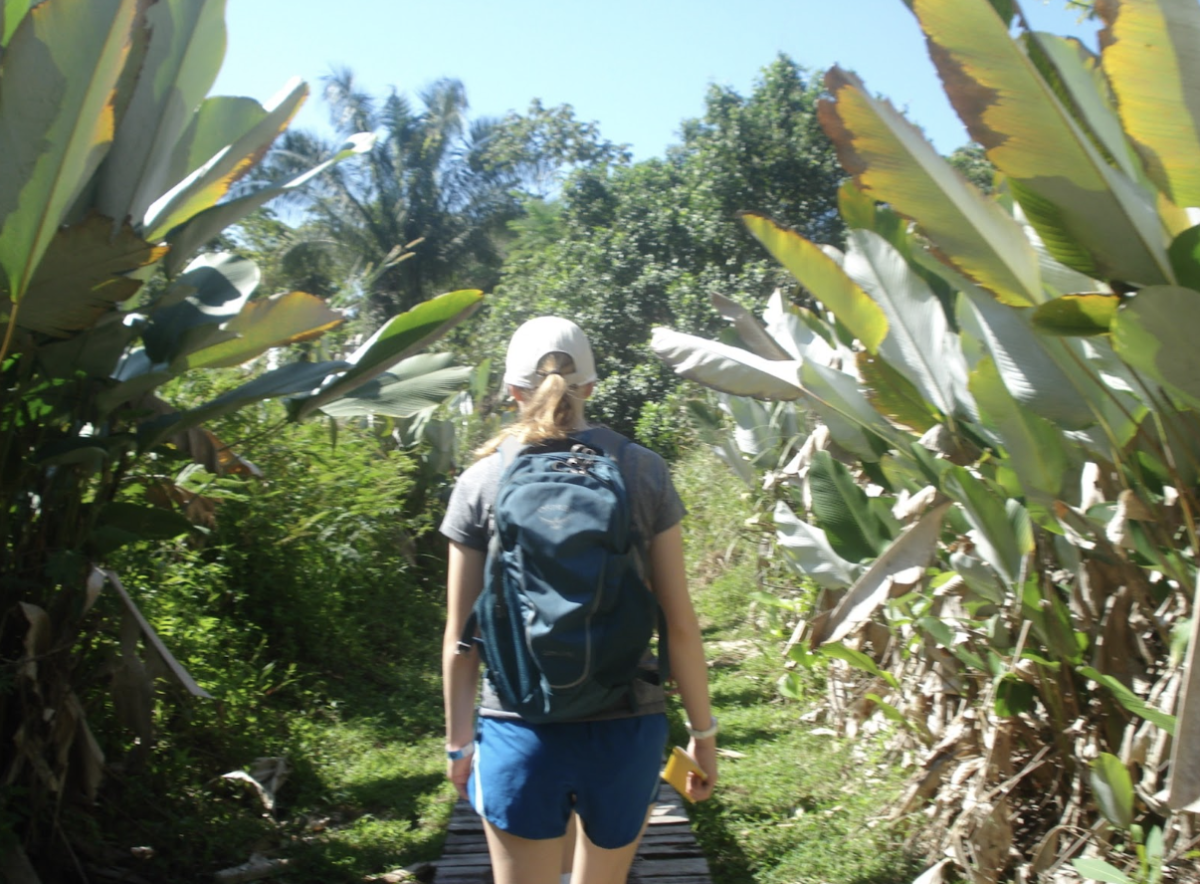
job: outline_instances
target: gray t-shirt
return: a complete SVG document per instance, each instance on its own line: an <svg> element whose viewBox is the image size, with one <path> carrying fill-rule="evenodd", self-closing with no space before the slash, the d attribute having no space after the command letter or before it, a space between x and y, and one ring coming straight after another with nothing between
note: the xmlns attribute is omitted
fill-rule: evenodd
<svg viewBox="0 0 1200 884"><path fill-rule="evenodd" d="M646 583L653 588L653 576L649 553L650 539L680 522L687 511L673 485L666 462L657 454L603 426L572 433L573 438L598 448L616 459L631 500L633 525L636 532L635 560ZM486 552L488 545L488 517L496 496L504 462L502 454L497 452L468 467L456 480L440 530L447 538L471 548ZM664 706L661 686L638 681L635 686L637 714L661 712ZM506 715L485 678L480 712L484 715ZM627 708L597 717L616 717L630 714Z"/></svg>

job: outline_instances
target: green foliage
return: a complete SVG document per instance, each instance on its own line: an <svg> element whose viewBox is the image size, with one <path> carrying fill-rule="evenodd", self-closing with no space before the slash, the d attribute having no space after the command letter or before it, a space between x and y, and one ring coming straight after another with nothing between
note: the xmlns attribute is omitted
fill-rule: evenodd
<svg viewBox="0 0 1200 884"><path fill-rule="evenodd" d="M671 149L667 157L626 166L594 165L581 169L567 181L545 224L522 226L474 347L482 341L490 352L501 354L517 324L539 313L562 313L580 322L596 344L600 382L589 410L593 417L628 435L636 435L643 405L663 402L678 383L650 355L646 339L652 325L668 323L697 333L715 334L723 324L710 313L710 297L723 296L760 304L775 287L790 285L785 275L766 261L760 247L736 224L737 211L762 205L802 221L806 232L822 238L839 239L842 227L836 211L836 188L841 177L829 143L817 124L814 107L819 89L792 60L782 56L766 68L749 97L714 86L707 95L705 116L683 125L683 143Z"/></svg>
<svg viewBox="0 0 1200 884"><path fill-rule="evenodd" d="M789 660L826 667L842 712L871 710L910 729L913 743L967 751L951 709L970 709L972 729L988 750L988 765L956 773L971 794L1003 795L987 823L951 789L937 796L932 841L966 837L970 877L999 881L1015 853L1027 853L1063 823L1045 804L1045 794L1092 797L1086 814L1137 834L1164 814L1186 811L1200 795L1200 780L1182 754L1199 734L1195 687L1185 690L1176 715L1160 699L1169 684L1200 684L1173 646L1196 582L1199 455L1193 445L1198 375L1185 316L1199 302L1189 221L1174 206L1196 200L1194 109L1175 102L1166 127L1155 94L1195 95L1193 52L1171 47L1167 35L1182 19L1200 26L1200 8L1190 1L1162 7L1116 2L1099 7L1109 31L1100 58L1048 35L1024 35L1017 46L988 0L913 2L955 106L981 147L958 158L995 164L996 186L983 192L957 174L901 115L846 71L830 70L820 117L854 183L842 189L842 210L851 226L844 251L818 244L759 213L745 215L747 225L817 301L815 309L775 297L759 320L739 315L733 336L716 341L658 328L652 346L679 374L725 393L736 428L722 450L747 484L770 490L760 518L774 521L775 547L802 577L826 589L801 610L803 628L789 635ZM763 406L732 405L742 395L780 401L802 432L765 444ZM1147 77L1151 32L1179 66ZM1055 757L1038 787L1000 774ZM1141 865L1143 876L1169 865L1160 840ZM784 697L803 697L804 675L791 672L780 679ZM1137 740L1160 731L1159 747L1152 757L1132 750ZM1088 858L1076 866L1100 878L1114 867ZM992 824L1020 816L1025 830L997 829ZM930 697L932 683L941 683L946 701ZM790 593L776 607L793 609Z"/></svg>

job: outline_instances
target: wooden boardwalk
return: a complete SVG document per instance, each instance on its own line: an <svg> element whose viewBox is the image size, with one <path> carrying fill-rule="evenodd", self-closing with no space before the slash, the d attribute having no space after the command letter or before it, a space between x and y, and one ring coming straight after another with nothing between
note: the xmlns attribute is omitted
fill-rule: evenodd
<svg viewBox="0 0 1200 884"><path fill-rule="evenodd" d="M681 798L671 786L663 783L646 832L640 846L628 879L629 884L712 884L708 866L697 845ZM494 884L481 821L467 802L460 799L454 809L442 858L435 865L434 884Z"/></svg>

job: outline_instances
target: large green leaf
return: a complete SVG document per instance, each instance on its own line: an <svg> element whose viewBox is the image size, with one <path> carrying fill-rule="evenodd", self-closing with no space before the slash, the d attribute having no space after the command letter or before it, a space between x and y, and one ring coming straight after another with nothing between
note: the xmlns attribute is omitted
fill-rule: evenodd
<svg viewBox="0 0 1200 884"><path fill-rule="evenodd" d="M1068 455L1063 443L1061 428L1021 406L1006 388L994 362L986 357L977 366L971 377L971 389L981 410L985 422L997 431L1004 444L1003 454L1010 462L1028 497L1047 505L1059 496L1067 473Z"/></svg>
<svg viewBox="0 0 1200 884"><path fill-rule="evenodd" d="M1014 501L1005 502L990 488L963 467L954 466L944 469L941 479L941 490L962 505L965 514L976 533L974 540L980 554L1000 575L1010 588L1018 582L1023 558L1033 550L1033 536L1027 513Z"/></svg>
<svg viewBox="0 0 1200 884"><path fill-rule="evenodd" d="M932 507L914 524L906 528L879 556L854 584L827 618L815 627L811 640L813 647L839 641L868 619L889 596L895 585L909 586L919 582L936 549L943 519L951 503L945 500Z"/></svg>
<svg viewBox="0 0 1200 884"><path fill-rule="evenodd" d="M738 303L716 292L709 297L715 309L726 319L731 322L739 338L746 347L761 357L771 360L787 360L794 357L781 346L769 332L764 323Z"/></svg>
<svg viewBox="0 0 1200 884"><path fill-rule="evenodd" d="M302 342L317 337L345 321L343 315L329 307L325 299L299 291L247 302L236 315L223 326L223 333L237 336L184 355L182 365L184 369L238 366L271 348Z"/></svg>
<svg viewBox="0 0 1200 884"><path fill-rule="evenodd" d="M1087 880L1095 880L1111 884L1135 884L1134 879L1103 859L1093 857L1073 858L1071 864L1081 877Z"/></svg>
<svg viewBox="0 0 1200 884"><path fill-rule="evenodd" d="M185 412L167 415L149 422L139 427L139 443L143 450L149 449L171 436L264 399L278 398L312 390L328 377L349 368L349 364L342 361L292 363L270 371L198 407Z"/></svg>
<svg viewBox="0 0 1200 884"><path fill-rule="evenodd" d="M265 154L276 137L285 129L308 95L308 86L295 78L266 107L266 112L261 120L235 142L217 153L211 159L149 206L143 222L147 239L154 242L202 211L216 205L234 183L251 169Z"/></svg>
<svg viewBox="0 0 1200 884"><path fill-rule="evenodd" d="M111 153L100 175L96 204L99 211L110 218L143 220L149 205L179 182L172 174L171 161L180 138L216 78L224 56L225 45L224 0L159 0L146 10L146 27L151 35L143 66L143 75L137 78L129 104L116 129Z"/></svg>
<svg viewBox="0 0 1200 884"><path fill-rule="evenodd" d="M1090 762L1089 777L1092 789L1102 814L1114 826L1122 830L1128 830L1133 823L1134 801L1134 785L1128 770L1117 756L1103 752Z"/></svg>
<svg viewBox="0 0 1200 884"><path fill-rule="evenodd" d="M209 253L197 259L174 285L178 291L187 292L186 297L155 310L143 335L146 352L152 362L157 364L171 362L210 343L222 324L232 319L240 313L260 281L261 273L254 262L229 253Z"/></svg>
<svg viewBox="0 0 1200 884"><path fill-rule="evenodd" d="M1122 119L1144 162L1149 176L1179 206L1200 206L1200 165L1195 161L1200 149L1200 6L1187 0L1143 0L1139 2L1105 3L1096 6L1107 26L1102 35L1103 66L1117 98Z"/></svg>
<svg viewBox="0 0 1200 884"><path fill-rule="evenodd" d="M158 261L166 251L165 247L153 247L136 235L127 223L114 233L111 219L93 215L81 223L61 228L52 240L31 281L18 315L18 325L31 330L58 337L92 327L100 316L113 309L113 305L131 297L142 285L142 281L125 274Z"/></svg>
<svg viewBox="0 0 1200 884"><path fill-rule="evenodd" d="M875 409L854 377L844 372L813 362L805 362L801 369L800 377L811 406L827 426L833 439L841 446L866 462L878 461L881 453L898 434Z"/></svg>
<svg viewBox="0 0 1200 884"><path fill-rule="evenodd" d="M477 310L484 295L480 290L460 290L435 297L390 320L349 359L351 366L343 375L329 381L315 393L291 403L293 420L302 420L327 403L339 398L385 372L402 360L429 346Z"/></svg>
<svg viewBox="0 0 1200 884"><path fill-rule="evenodd" d="M819 103L821 124L836 146L841 164L864 190L906 216L913 218L942 254L968 276L1008 304L1027 305L1039 303L1045 298L1040 284L1036 255L1017 222L995 202L984 196L941 157L914 125L897 112L888 102L871 97L857 78L835 66L826 74L825 83L835 100Z"/></svg>
<svg viewBox="0 0 1200 884"><path fill-rule="evenodd" d="M770 360L746 350L656 326L652 332L650 345L655 354L681 376L734 396L750 396L763 399L798 399L803 393L798 376L799 362Z"/></svg>
<svg viewBox="0 0 1200 884"><path fill-rule="evenodd" d="M1131 366L1195 407L1200 407L1200 349L1196 345L1200 329L1200 291L1174 286L1154 286L1145 288L1124 303L1112 323L1113 346L1119 356Z"/></svg>
<svg viewBox="0 0 1200 884"><path fill-rule="evenodd" d="M854 583L864 570L861 565L845 560L833 550L823 531L799 519L783 500L776 503L773 519L777 530L776 539L789 563L821 585L830 588L844 588Z"/></svg>
<svg viewBox="0 0 1200 884"><path fill-rule="evenodd" d="M20 22L29 10L33 4L34 0L1 0L0 5L0 49L6 46Z"/></svg>
<svg viewBox="0 0 1200 884"><path fill-rule="evenodd" d="M460 390L469 379L474 369L464 366L450 366L453 354L440 353L436 354L419 354L402 361L394 369L362 385L346 396L322 406L321 411L332 417L351 417L369 415L381 415L399 418L410 417L428 408L438 405Z"/></svg>
<svg viewBox="0 0 1200 884"><path fill-rule="evenodd" d="M1120 296L1112 294L1080 294L1063 296L1051 300L1038 307L1032 315L1032 321L1035 326L1048 333L1069 336L1090 336L1108 333L1120 304Z"/></svg>
<svg viewBox="0 0 1200 884"><path fill-rule="evenodd" d="M722 395L722 401L734 420L734 440L739 451L750 459L751 463L767 468L775 467L783 441L778 426L772 419L770 411L759 400L747 397Z"/></svg>
<svg viewBox="0 0 1200 884"><path fill-rule="evenodd" d="M885 548L891 535L871 511L866 493L857 484L846 466L834 460L829 451L819 451L814 455L807 478L811 499L811 510L814 521L825 533L833 549L844 557L854 561L873 559Z"/></svg>
<svg viewBox="0 0 1200 884"><path fill-rule="evenodd" d="M169 275L176 273L183 263L225 228L236 223L263 205L281 195L304 185L314 177L338 162L369 150L375 141L371 134L359 134L347 140L333 156L285 184L262 189L239 198L227 201L203 210L169 233L167 238L172 250L167 258L166 267Z"/></svg>
<svg viewBox="0 0 1200 884"><path fill-rule="evenodd" d="M815 360L824 365L832 364L837 354L833 343L834 333L827 323L810 310L799 308L786 301L781 291L777 289L769 298L763 317L767 332L785 351L785 355L798 360Z"/></svg>
<svg viewBox="0 0 1200 884"><path fill-rule="evenodd" d="M110 147L114 125L112 96L130 49L137 0L48 0L34 7L13 35L0 62L0 244L0 268L6 276L11 301L21 301L37 267L66 214Z"/></svg>
<svg viewBox="0 0 1200 884"><path fill-rule="evenodd" d="M913 0L912 6L930 45L930 52L950 100L974 140L986 148L990 161L1008 177L1011 188L1052 254L1067 265L1090 275L1144 284L1167 283L1172 277L1166 257L1163 231L1153 197L1107 161L1038 72L1034 63L1009 35L1007 27L987 0Z"/></svg>
<svg viewBox="0 0 1200 884"><path fill-rule="evenodd" d="M963 287L959 303L958 318L964 337L975 337L992 358L1008 391L1020 405L1066 429L1085 429L1097 420L1092 402L1106 394L1097 387L1093 376L1079 369L1080 357L1071 351L1077 349L1075 343L1046 337L1037 333L1031 324L1031 311L998 304L984 292L968 285Z"/></svg>
<svg viewBox="0 0 1200 884"><path fill-rule="evenodd" d="M922 434L940 422L939 416L910 381L881 358L872 356L864 351L859 353L856 361L866 397L875 409L889 421Z"/></svg>
<svg viewBox="0 0 1200 884"><path fill-rule="evenodd" d="M1077 669L1082 675L1102 685L1110 691L1122 707L1157 726L1171 735L1175 735L1176 718L1151 706L1114 676L1101 672L1089 666L1081 666Z"/></svg>
<svg viewBox="0 0 1200 884"><path fill-rule="evenodd" d="M875 302L887 317L887 335L878 347L878 355L912 382L926 399L944 415L968 415L974 410L967 387L967 368L958 337L952 333L941 301L891 244L872 231L852 230L848 237L849 247L845 259L845 271Z"/></svg>
<svg viewBox="0 0 1200 884"><path fill-rule="evenodd" d="M822 249L795 232L777 224L767 217L752 213L743 213L742 218L747 227L783 266L827 308L832 311L869 352L875 353L888 331L887 319L878 306Z"/></svg>

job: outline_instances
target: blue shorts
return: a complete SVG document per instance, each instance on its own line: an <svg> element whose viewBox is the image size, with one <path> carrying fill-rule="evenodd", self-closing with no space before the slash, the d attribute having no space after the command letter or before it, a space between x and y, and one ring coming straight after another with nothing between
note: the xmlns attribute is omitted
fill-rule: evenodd
<svg viewBox="0 0 1200 884"><path fill-rule="evenodd" d="M635 841L657 793L668 727L665 715L657 714L620 719L535 725L520 720L480 717L471 777L468 782L468 791L474 810L502 831L527 839L549 839L565 835L572 810L577 813L590 840L600 848L617 849Z"/></svg>

